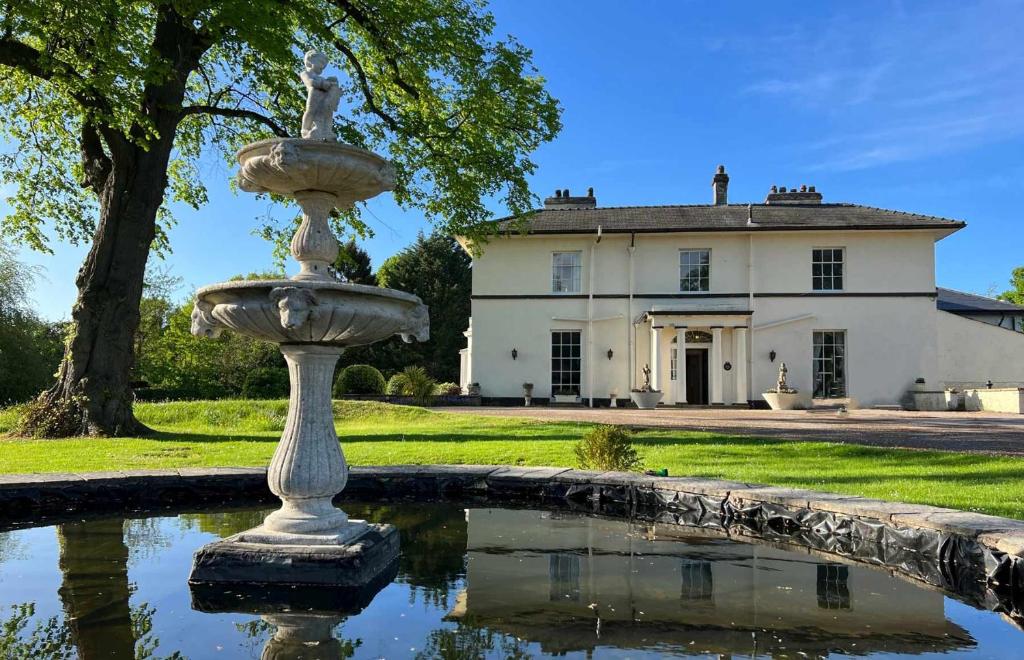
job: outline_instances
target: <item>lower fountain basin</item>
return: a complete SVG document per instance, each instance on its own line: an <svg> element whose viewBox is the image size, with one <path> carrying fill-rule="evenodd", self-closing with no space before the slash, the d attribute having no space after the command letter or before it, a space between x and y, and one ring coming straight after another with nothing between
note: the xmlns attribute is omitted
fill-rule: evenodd
<svg viewBox="0 0 1024 660"><path fill-rule="evenodd" d="M406 341L429 339L429 322L428 309L417 296L392 289L324 280L282 280L243 280L210 285L199 290L192 316L192 332L198 336L215 336L225 328L253 338L280 343L318 343L345 346L365 345L399 335Z"/></svg>

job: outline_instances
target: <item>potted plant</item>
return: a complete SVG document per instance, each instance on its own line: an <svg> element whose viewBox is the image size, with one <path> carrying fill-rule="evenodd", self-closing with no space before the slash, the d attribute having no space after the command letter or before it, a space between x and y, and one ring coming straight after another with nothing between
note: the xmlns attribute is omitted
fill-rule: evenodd
<svg viewBox="0 0 1024 660"><path fill-rule="evenodd" d="M802 407L800 394L796 389L788 387L787 382L787 378L788 370L784 362L780 364L777 386L761 394L772 410L796 410Z"/></svg>
<svg viewBox="0 0 1024 660"><path fill-rule="evenodd" d="M556 388L553 393L554 404L574 404L579 402L578 394L572 389L563 387L561 388Z"/></svg>
<svg viewBox="0 0 1024 660"><path fill-rule="evenodd" d="M468 397L469 396L477 397L480 396L480 384L475 382L473 383L469 383L466 388Z"/></svg>
<svg viewBox="0 0 1024 660"><path fill-rule="evenodd" d="M644 382L640 389L632 389L630 397L634 404L640 409L654 409L662 399L663 395L661 391L653 389L651 385L651 371L649 365L645 365L643 369Z"/></svg>
<svg viewBox="0 0 1024 660"><path fill-rule="evenodd" d="M532 400L532 396L534 385L531 383L527 382L523 383L524 405L528 408L531 404Z"/></svg>
<svg viewBox="0 0 1024 660"><path fill-rule="evenodd" d="M617 389L613 389L610 393L609 397L610 399L610 407L614 408L618 407L617 404L618 393Z"/></svg>

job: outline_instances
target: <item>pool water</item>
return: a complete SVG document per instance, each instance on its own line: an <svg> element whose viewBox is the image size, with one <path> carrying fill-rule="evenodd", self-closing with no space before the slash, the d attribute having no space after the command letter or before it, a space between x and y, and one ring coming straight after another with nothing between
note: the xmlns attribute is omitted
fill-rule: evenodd
<svg viewBox="0 0 1024 660"><path fill-rule="evenodd" d="M1013 622L877 568L833 561L824 556L726 539L719 534L539 510L472 508L446 503L349 504L344 507L352 517L396 524L401 533L402 552L396 576L360 613L307 612L300 589L293 605L265 612L247 595L225 590L228 611L209 612L187 583L193 551L208 542L255 526L268 511L258 508L68 522L0 533L0 658L527 658L557 656L573 658L736 657L780 658L851 657L1024 657L1024 633Z"/></svg>

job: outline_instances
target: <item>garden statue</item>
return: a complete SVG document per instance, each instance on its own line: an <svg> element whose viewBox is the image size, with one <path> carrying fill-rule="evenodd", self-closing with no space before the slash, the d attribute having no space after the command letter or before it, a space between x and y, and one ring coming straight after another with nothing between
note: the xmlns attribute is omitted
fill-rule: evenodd
<svg viewBox="0 0 1024 660"><path fill-rule="evenodd" d="M333 128L333 117L341 97L341 91L336 77L325 77L321 75L327 64L327 59L324 54L316 51L308 51L304 58L305 70L299 75L308 92L305 112L302 118L301 134L302 138L316 140L336 140Z"/></svg>
<svg viewBox="0 0 1024 660"><path fill-rule="evenodd" d="M776 391L779 392L784 392L788 391L787 382L786 383L788 370L785 363L783 361L780 365L777 382Z"/></svg>
<svg viewBox="0 0 1024 660"><path fill-rule="evenodd" d="M649 365L646 363L642 369L642 375L643 379L642 386L638 389L633 389L630 394L630 398L637 407L641 409L654 409L660 401L663 395L662 391L654 390L651 383L652 373Z"/></svg>
<svg viewBox="0 0 1024 660"><path fill-rule="evenodd" d="M651 391L651 377L652 373L649 365L645 364L642 370L643 378L643 383L641 389L641 391L647 392Z"/></svg>
<svg viewBox="0 0 1024 660"><path fill-rule="evenodd" d="M269 515L261 526L203 548L196 554L191 579L196 582L313 582L345 586L363 584L374 577L397 555L398 539L395 527L350 520L331 500L347 485L348 469L334 427L331 394L335 365L346 347L371 344L399 334L406 341L429 339L429 313L418 297L392 289L339 282L327 270L338 254L339 244L327 222L330 213L395 188L393 166L374 153L335 141L332 125L340 94L336 78L321 75L327 63L324 54L310 51L305 57L306 70L300 75L308 91L301 138L275 138L247 145L238 152L240 189L250 192L267 192L295 199L303 210L302 221L291 242L291 251L301 270L289 279L232 281L200 288L192 316L192 333L213 338L223 329L279 344L288 365L291 387L288 414L283 433L268 470L269 489L282 500L282 507Z"/></svg>

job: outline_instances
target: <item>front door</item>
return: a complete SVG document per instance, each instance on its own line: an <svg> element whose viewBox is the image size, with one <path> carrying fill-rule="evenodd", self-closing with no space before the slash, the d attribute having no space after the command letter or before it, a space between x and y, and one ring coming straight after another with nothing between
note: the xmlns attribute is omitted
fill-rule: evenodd
<svg viewBox="0 0 1024 660"><path fill-rule="evenodd" d="M687 348L686 353L685 367L686 371L686 399L688 403L708 405L709 401L708 372L708 349L691 349Z"/></svg>

